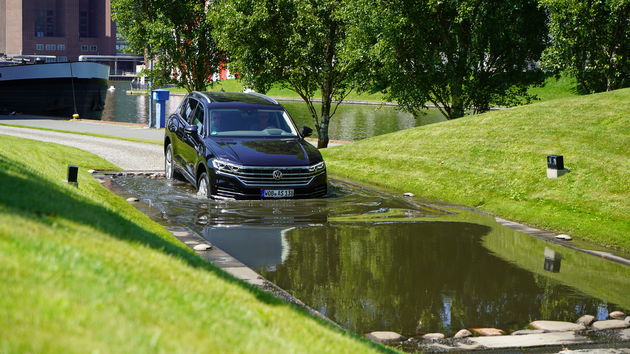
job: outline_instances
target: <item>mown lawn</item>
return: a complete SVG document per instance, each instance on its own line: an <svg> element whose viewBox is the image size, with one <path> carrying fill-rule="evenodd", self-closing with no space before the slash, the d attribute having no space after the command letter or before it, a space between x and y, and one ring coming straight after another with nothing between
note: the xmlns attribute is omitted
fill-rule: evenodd
<svg viewBox="0 0 630 354"><path fill-rule="evenodd" d="M423 198L476 207L499 216L609 246L630 250L630 112L630 88L606 93L553 100L414 128L363 140L325 150L324 154L330 172L339 176L388 188L400 192L412 192ZM565 165L571 172L557 179L547 179L546 174L546 156L550 154L564 155Z"/></svg>
<svg viewBox="0 0 630 354"><path fill-rule="evenodd" d="M204 261L175 239L169 232L102 186L87 173L88 169L116 169L113 165L91 154L68 147L3 136L0 140L0 284L0 353L44 352L83 353L88 352L119 353L168 352L196 353L261 352L340 352L351 353L389 350L328 326L285 303L233 279ZM64 183L67 164L77 164L80 169L78 189Z"/></svg>

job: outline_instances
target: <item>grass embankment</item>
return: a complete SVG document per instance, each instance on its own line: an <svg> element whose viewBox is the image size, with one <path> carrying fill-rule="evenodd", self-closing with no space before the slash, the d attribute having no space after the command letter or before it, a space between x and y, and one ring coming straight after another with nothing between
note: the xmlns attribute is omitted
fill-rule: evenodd
<svg viewBox="0 0 630 354"><path fill-rule="evenodd" d="M607 93L554 100L410 129L363 140L325 150L324 154L331 173L351 179L389 188L401 192L413 192L420 196L479 208L499 216L630 251L630 95L630 88ZM546 174L546 156L550 154L564 154L565 165L571 172L557 179L547 179Z"/></svg>
<svg viewBox="0 0 630 354"><path fill-rule="evenodd" d="M388 349L369 344L333 329L281 301L234 280L201 259L158 224L103 187L86 173L87 169L116 169L113 165L93 155L68 147L3 136L0 140L0 294L0 353L33 352L186 352L362 352ZM79 187L75 188L64 183L66 166L70 163L80 166Z"/></svg>

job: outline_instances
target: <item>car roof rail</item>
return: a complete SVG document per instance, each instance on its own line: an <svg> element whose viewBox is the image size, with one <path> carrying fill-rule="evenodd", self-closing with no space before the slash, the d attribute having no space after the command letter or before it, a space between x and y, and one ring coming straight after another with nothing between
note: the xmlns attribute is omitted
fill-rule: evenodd
<svg viewBox="0 0 630 354"><path fill-rule="evenodd" d="M255 92L248 92L245 94L253 95L264 99L274 104L279 104L276 100L272 98L261 93Z"/></svg>
<svg viewBox="0 0 630 354"><path fill-rule="evenodd" d="M213 102L214 100L212 99L203 92L197 91L192 91L193 94L196 94L201 96L208 100L209 102Z"/></svg>

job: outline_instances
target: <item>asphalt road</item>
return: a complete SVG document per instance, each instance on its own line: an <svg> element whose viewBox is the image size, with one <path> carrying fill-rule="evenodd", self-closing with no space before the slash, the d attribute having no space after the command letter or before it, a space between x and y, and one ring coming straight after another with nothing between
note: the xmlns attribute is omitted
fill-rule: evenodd
<svg viewBox="0 0 630 354"><path fill-rule="evenodd" d="M95 154L111 162L124 170L159 170L164 168L164 157L161 145L131 142L122 140L102 138L73 134L62 133L33 129L8 127L0 125L0 134L2 134L65 145L75 147Z"/></svg>

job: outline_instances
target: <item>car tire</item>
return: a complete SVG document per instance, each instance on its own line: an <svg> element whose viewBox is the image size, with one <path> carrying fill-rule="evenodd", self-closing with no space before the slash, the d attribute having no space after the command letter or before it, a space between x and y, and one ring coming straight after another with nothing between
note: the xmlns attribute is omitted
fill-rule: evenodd
<svg viewBox="0 0 630 354"><path fill-rule="evenodd" d="M180 176L175 167L175 165L173 159L173 153L172 144L169 144L166 149L165 156L165 178L168 180L176 179L180 179Z"/></svg>
<svg viewBox="0 0 630 354"><path fill-rule="evenodd" d="M197 196L199 197L206 198L210 198L211 196L211 186L209 177L207 173L203 172L200 176L197 183Z"/></svg>

